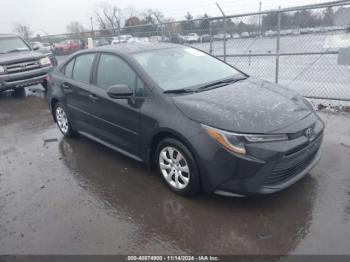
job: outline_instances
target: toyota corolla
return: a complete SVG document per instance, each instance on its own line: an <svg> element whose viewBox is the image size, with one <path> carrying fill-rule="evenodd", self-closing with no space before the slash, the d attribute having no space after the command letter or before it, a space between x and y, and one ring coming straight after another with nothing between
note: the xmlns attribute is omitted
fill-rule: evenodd
<svg viewBox="0 0 350 262"><path fill-rule="evenodd" d="M172 44L135 43L103 47L79 52L70 57L51 73L48 95L49 103L54 119L64 136L69 137L79 134L87 137L158 170L166 185L178 194L189 196L201 191L233 196L243 196L274 193L290 186L308 174L320 158L320 149L323 137L324 125L309 102L297 93L278 85L249 76L230 65L204 52L190 47Z"/></svg>

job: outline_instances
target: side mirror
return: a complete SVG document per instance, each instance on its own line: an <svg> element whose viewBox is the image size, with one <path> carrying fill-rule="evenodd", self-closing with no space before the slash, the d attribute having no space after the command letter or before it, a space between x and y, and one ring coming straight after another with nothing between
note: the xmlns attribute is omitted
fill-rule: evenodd
<svg viewBox="0 0 350 262"><path fill-rule="evenodd" d="M119 85L114 85L109 88L107 92L107 93L110 98L117 99L127 99L133 96L133 92L131 88L127 85L121 84L117 84Z"/></svg>
<svg viewBox="0 0 350 262"><path fill-rule="evenodd" d="M35 45L32 45L33 50L35 51L39 50L39 46L34 44Z"/></svg>

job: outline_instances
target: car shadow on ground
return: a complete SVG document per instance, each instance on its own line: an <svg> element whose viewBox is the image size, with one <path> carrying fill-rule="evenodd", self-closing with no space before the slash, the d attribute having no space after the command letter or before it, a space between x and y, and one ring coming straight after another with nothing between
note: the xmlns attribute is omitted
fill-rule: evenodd
<svg viewBox="0 0 350 262"><path fill-rule="evenodd" d="M157 172L148 170L146 166L117 153L87 139L81 137L77 139L62 139L58 146L62 160L74 177L83 188L93 194L101 203L105 203L106 208L114 210L119 216L130 218L139 225L140 231L138 237L146 239L149 235L156 234L174 243L181 250L192 253L201 252L220 254L285 254L294 249L307 233L310 224L317 183L312 177L308 176L290 188L282 192L267 196L258 196L246 198L231 198L208 194L203 194L194 198L183 198L173 193L166 188Z"/></svg>

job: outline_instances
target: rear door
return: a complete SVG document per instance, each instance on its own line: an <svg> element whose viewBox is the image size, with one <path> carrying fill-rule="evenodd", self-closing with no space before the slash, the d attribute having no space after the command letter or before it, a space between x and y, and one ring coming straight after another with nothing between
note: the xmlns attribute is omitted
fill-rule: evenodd
<svg viewBox="0 0 350 262"><path fill-rule="evenodd" d="M96 98L93 104L93 114L95 119L96 135L101 139L111 144L121 150L134 156L140 157L141 140L140 137L140 109L143 99L142 94L144 86L143 82L129 65L122 59L115 54L102 53L99 58L96 68L96 76L95 85L93 88L93 94ZM126 84L133 90L134 95L128 99L112 99L107 94L107 90L112 86L119 84Z"/></svg>
<svg viewBox="0 0 350 262"><path fill-rule="evenodd" d="M91 74L94 62L95 57L95 53L89 53L83 54L77 56L73 59L66 65L64 73L65 75L65 81L61 82L61 87L65 95L66 99L66 104L69 109L70 115L73 119L74 126L76 130L87 132L92 134L94 129L91 116Z"/></svg>

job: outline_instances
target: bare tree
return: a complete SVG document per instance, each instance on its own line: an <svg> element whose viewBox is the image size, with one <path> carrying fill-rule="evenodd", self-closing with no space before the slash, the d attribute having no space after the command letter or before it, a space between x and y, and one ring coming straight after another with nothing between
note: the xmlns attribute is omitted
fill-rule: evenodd
<svg viewBox="0 0 350 262"><path fill-rule="evenodd" d="M28 25L24 25L19 23L17 23L13 25L13 32L14 32L22 37L26 39L28 39L33 33Z"/></svg>
<svg viewBox="0 0 350 262"><path fill-rule="evenodd" d="M79 34L84 32L87 31L81 23L77 21L73 21L67 25L66 28L69 34L70 33L75 34Z"/></svg>
<svg viewBox="0 0 350 262"><path fill-rule="evenodd" d="M125 19L128 19L132 17L137 17L139 16L139 12L138 11L135 7L131 6L128 7L124 9L123 10L123 14L125 15Z"/></svg>
<svg viewBox="0 0 350 262"><path fill-rule="evenodd" d="M142 17L145 23L146 24L151 25L156 24L158 23L157 18L157 17L161 20L163 20L164 16L159 10L147 9L143 12L142 13Z"/></svg>
<svg viewBox="0 0 350 262"><path fill-rule="evenodd" d="M121 21L122 17L121 19L122 14L121 9L107 2L102 2L96 6L95 9L95 14L96 20L100 29L104 30L108 29L112 29L115 34L118 30L120 33Z"/></svg>

